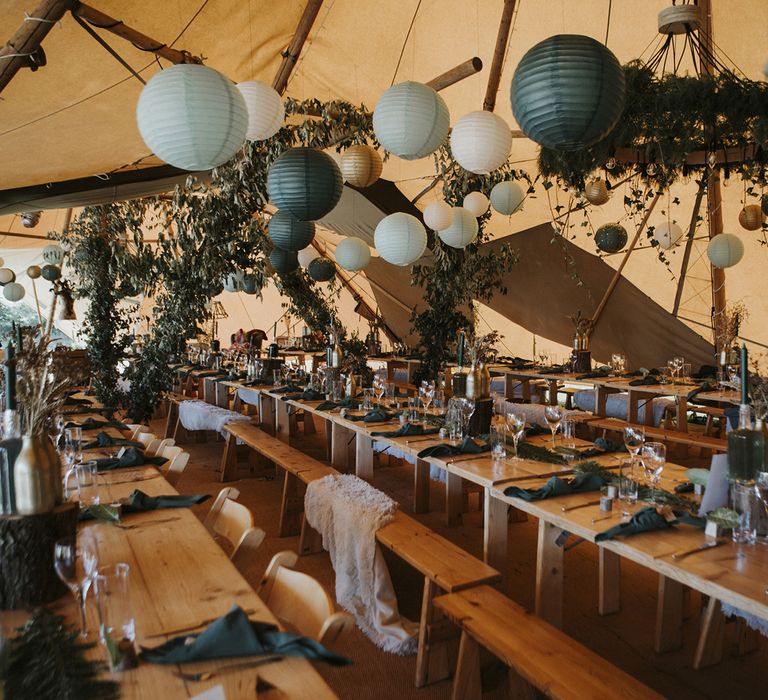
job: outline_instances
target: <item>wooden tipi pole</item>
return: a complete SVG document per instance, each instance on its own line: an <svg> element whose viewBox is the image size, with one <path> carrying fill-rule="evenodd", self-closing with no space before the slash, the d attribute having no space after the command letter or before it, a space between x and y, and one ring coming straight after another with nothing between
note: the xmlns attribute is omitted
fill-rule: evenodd
<svg viewBox="0 0 768 700"><path fill-rule="evenodd" d="M496 100L505 56L510 34L512 20L516 4L516 0L504 0L504 4L498 32L483 105L483 110L493 112L495 108Z"/></svg>

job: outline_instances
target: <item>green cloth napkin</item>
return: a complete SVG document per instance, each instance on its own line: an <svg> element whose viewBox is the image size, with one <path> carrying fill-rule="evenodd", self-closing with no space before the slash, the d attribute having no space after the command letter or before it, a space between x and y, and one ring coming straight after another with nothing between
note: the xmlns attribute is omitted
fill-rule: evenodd
<svg viewBox="0 0 768 700"><path fill-rule="evenodd" d="M301 388L293 384L288 384L288 385L273 389L271 393L277 393L281 394L290 393L296 393L300 394L302 390Z"/></svg>
<svg viewBox="0 0 768 700"><path fill-rule="evenodd" d="M291 400L312 401L325 400L325 394L321 392L311 389L305 389L302 393L286 394L281 397L281 400L286 401Z"/></svg>
<svg viewBox="0 0 768 700"><path fill-rule="evenodd" d="M377 408L370 411L363 416L346 416L346 419L352 421L362 421L366 423L381 422L392 420L395 418L395 414L390 413L381 408Z"/></svg>
<svg viewBox="0 0 768 700"><path fill-rule="evenodd" d="M548 367L538 370L538 374L561 374L565 372L564 368L561 364L560 366L556 366Z"/></svg>
<svg viewBox="0 0 768 700"><path fill-rule="evenodd" d="M359 406L359 402L354 399L345 399L339 402L326 401L317 406L317 410L324 411L336 408L350 408L357 409Z"/></svg>
<svg viewBox="0 0 768 700"><path fill-rule="evenodd" d="M491 450L491 445L486 443L479 444L470 437L466 437L460 445L454 446L447 444L440 444L428 447L422 450L418 454L418 458L434 457L451 456L463 454L480 454Z"/></svg>
<svg viewBox="0 0 768 700"><path fill-rule="evenodd" d="M153 497L148 495L140 490L136 489L130 495L122 504L122 509L124 513L142 512L165 508L173 508L190 507L201 503L210 498L210 494L194 495L166 495Z"/></svg>
<svg viewBox="0 0 768 700"><path fill-rule="evenodd" d="M516 486L508 486L504 492L506 496L517 497L530 502L555 497L588 492L599 491L605 482L600 475L592 473L584 473L567 480L554 476L549 479L544 486L537 489L527 489Z"/></svg>
<svg viewBox="0 0 768 700"><path fill-rule="evenodd" d="M690 401L695 400L700 393L708 391L712 391L716 387L717 383L715 380L706 379L701 382L699 386L690 391L687 396L687 400Z"/></svg>
<svg viewBox="0 0 768 700"><path fill-rule="evenodd" d="M386 437L390 438L407 436L426 435L436 434L439 433L440 428L430 428L425 430L423 425L417 424L407 423L395 431L371 431L371 437Z"/></svg>
<svg viewBox="0 0 768 700"><path fill-rule="evenodd" d="M604 378L609 376L610 369L606 367L601 367L594 371L593 371L576 376L576 380L589 379Z"/></svg>
<svg viewBox="0 0 768 700"><path fill-rule="evenodd" d="M181 635L153 648L142 648L139 658L148 663L171 664L234 657L278 654L324 661L332 665L339 666L351 664L351 660L333 653L315 640L293 633L281 631L273 624L249 620L247 614L236 604L226 615L215 621L199 634Z"/></svg>
<svg viewBox="0 0 768 700"><path fill-rule="evenodd" d="M167 460L166 458L157 456L152 457L143 455L145 454L133 447L128 447L121 457L101 458L96 460L98 471L105 471L119 468L143 466L148 464L159 465L164 464Z"/></svg>
<svg viewBox="0 0 768 700"><path fill-rule="evenodd" d="M637 512L628 522L619 524L595 536L595 541L598 542L612 539L618 536L628 536L640 533L669 528L677 521L668 521L656 511L655 507L647 507Z"/></svg>
<svg viewBox="0 0 768 700"><path fill-rule="evenodd" d="M83 431L110 427L119 430L129 430L128 426L118 422L110 421L102 421L91 418L89 418L81 423L71 422L66 423L65 427L68 428L77 427L81 427Z"/></svg>
<svg viewBox="0 0 768 700"><path fill-rule="evenodd" d="M254 379L248 381L242 382L243 386L249 387L262 386L273 386L273 380L265 379Z"/></svg>
<svg viewBox="0 0 768 700"><path fill-rule="evenodd" d="M655 375L649 374L644 377L632 380L629 383L630 386L652 386L661 384L659 377Z"/></svg>
<svg viewBox="0 0 768 700"><path fill-rule="evenodd" d="M104 431L100 431L97 436L96 440L87 443L83 445L83 449L88 449L104 447L121 446L127 446L134 447L138 449L143 449L143 443L122 438L114 438Z"/></svg>

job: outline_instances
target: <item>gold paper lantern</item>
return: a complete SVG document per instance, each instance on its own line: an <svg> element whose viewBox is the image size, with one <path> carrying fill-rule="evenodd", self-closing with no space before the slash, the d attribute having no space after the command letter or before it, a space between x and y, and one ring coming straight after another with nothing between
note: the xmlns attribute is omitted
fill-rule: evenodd
<svg viewBox="0 0 768 700"><path fill-rule="evenodd" d="M762 224L763 216L760 205L752 204L744 207L739 214L739 223L744 229L752 231L760 229Z"/></svg>
<svg viewBox="0 0 768 700"><path fill-rule="evenodd" d="M609 193L605 181L601 179L592 179L587 185L584 193L587 200L594 205L602 205L609 201Z"/></svg>
<svg viewBox="0 0 768 700"><path fill-rule="evenodd" d="M381 157L375 149L368 145L353 145L341 155L340 167L343 179L352 186L363 188L373 185L380 177L383 165Z"/></svg>

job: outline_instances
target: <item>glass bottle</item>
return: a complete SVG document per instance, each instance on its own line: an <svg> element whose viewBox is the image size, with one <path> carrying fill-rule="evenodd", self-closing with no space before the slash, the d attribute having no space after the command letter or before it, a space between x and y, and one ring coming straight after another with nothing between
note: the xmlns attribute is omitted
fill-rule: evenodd
<svg viewBox="0 0 768 700"><path fill-rule="evenodd" d="M764 465L765 455L765 440L762 428L762 421L758 421L758 425L752 429L750 405L742 403L739 410L739 425L738 429L731 431L728 436L728 463L729 477L732 481L747 482L753 481L759 472L765 471Z"/></svg>
<svg viewBox="0 0 768 700"><path fill-rule="evenodd" d="M3 438L0 442L0 449L4 455L0 462L0 513L11 514L16 512L16 508L14 471L15 463L22 446L20 423L20 416L16 410L6 409L3 415Z"/></svg>

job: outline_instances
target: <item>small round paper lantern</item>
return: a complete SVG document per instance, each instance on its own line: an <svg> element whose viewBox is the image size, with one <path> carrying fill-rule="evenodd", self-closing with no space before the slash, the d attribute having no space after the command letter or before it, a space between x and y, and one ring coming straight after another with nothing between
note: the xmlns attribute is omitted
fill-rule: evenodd
<svg viewBox="0 0 768 700"><path fill-rule="evenodd" d="M768 194L762 196L761 205L762 211L765 216L768 216ZM0 260L0 264L2 264L1 259Z"/></svg>
<svg viewBox="0 0 768 700"><path fill-rule="evenodd" d="M371 257L369 246L361 238L349 237L341 241L336 248L335 254L336 262L344 269L348 271L354 272L362 270L369 265Z"/></svg>
<svg viewBox="0 0 768 700"><path fill-rule="evenodd" d="M332 279L335 274L335 267L332 261L324 257L318 257L309 264L308 269L309 276L314 280L320 282L326 282Z"/></svg>
<svg viewBox="0 0 768 700"><path fill-rule="evenodd" d="M16 276L14 272L9 268L2 267L4 268L0 268L0 285L4 285L12 283L16 281Z"/></svg>
<svg viewBox="0 0 768 700"><path fill-rule="evenodd" d="M225 277L223 285L225 291L232 293L239 292L243 287L244 277L244 273L240 271L230 273Z"/></svg>
<svg viewBox="0 0 768 700"><path fill-rule="evenodd" d="M43 248L42 254L43 262L54 265L58 265L62 262L64 253L63 249L58 245L48 245Z"/></svg>
<svg viewBox="0 0 768 700"><path fill-rule="evenodd" d="M460 119L453 127L450 137L450 146L453 157L464 169L477 174L487 174L498 168L506 162L512 147L512 134L506 122L493 112L480 110L471 112Z"/></svg>
<svg viewBox="0 0 768 700"><path fill-rule="evenodd" d="M189 170L208 170L229 161L244 143L248 124L248 114L243 97L230 80L219 72L200 64L178 64L156 73L143 88L138 101L136 114L138 127L144 141L157 157L178 168Z"/></svg>
<svg viewBox="0 0 768 700"><path fill-rule="evenodd" d="M423 219L425 224L432 230L439 231L444 229L451 225L453 218L453 208L444 201L436 201L429 204L425 209L423 213Z"/></svg>
<svg viewBox="0 0 768 700"><path fill-rule="evenodd" d="M16 282L8 282L3 289L3 295L8 301L15 302L20 301L25 295L25 290L23 286Z"/></svg>
<svg viewBox="0 0 768 700"><path fill-rule="evenodd" d="M4 265L4 260L1 256L0 258L0 267L1 269Z"/></svg>
<svg viewBox="0 0 768 700"><path fill-rule="evenodd" d="M501 214L509 216L515 213L521 209L525 196L523 189L515 181L503 181L496 184L492 189L490 195L490 201L492 208Z"/></svg>
<svg viewBox="0 0 768 700"><path fill-rule="evenodd" d="M449 110L443 98L431 88L421 83L408 81L392 86L383 93L375 107L373 115L373 125L376 138L386 150L402 158L410 160L422 158L434 152L444 141L448 134L450 122Z"/></svg>
<svg viewBox="0 0 768 700"><path fill-rule="evenodd" d="M374 243L382 258L392 264L400 266L407 266L419 259L426 249L427 241L426 230L419 220L412 215L400 212L389 215L382 219L376 227L374 234Z"/></svg>
<svg viewBox="0 0 768 700"><path fill-rule="evenodd" d="M274 248L269 255L270 262L277 272L283 274L287 274L297 269L299 265L296 251L289 251L278 248Z"/></svg>
<svg viewBox="0 0 768 700"><path fill-rule="evenodd" d="M343 179L351 185L356 187L363 188L373 185L379 178L382 172L383 166L382 160L376 149L368 145L353 145L341 155L340 166Z"/></svg>
<svg viewBox="0 0 768 700"><path fill-rule="evenodd" d="M605 181L601 179L593 179L586 185L584 193L585 197L591 204L600 206L608 202L609 198L609 195Z"/></svg>
<svg viewBox="0 0 768 700"><path fill-rule="evenodd" d="M752 204L744 207L739 214L739 222L741 226L747 230L752 231L760 229L762 224L763 217L763 213L760 205Z"/></svg>
<svg viewBox="0 0 768 700"><path fill-rule="evenodd" d="M513 76L511 101L514 115L522 131L536 143L552 149L572 151L587 148L606 136L614 127L623 113L626 91L624 72L619 62L612 52L593 38L581 35L555 35L535 45L522 58Z"/></svg>
<svg viewBox="0 0 768 700"><path fill-rule="evenodd" d="M36 279L40 278L41 274L41 267L36 265L32 265L27 268L26 273L29 279Z"/></svg>
<svg viewBox="0 0 768 700"><path fill-rule="evenodd" d="M595 239L597 247L604 252L609 253L615 253L620 251L626 244L628 240L628 234L624 227L617 223L610 223L599 227L595 234Z"/></svg>
<svg viewBox="0 0 768 700"><path fill-rule="evenodd" d="M253 141L259 141L268 139L275 135L282 126L285 118L285 109L281 96L270 86L258 81L246 81L239 83L235 86L244 99L248 117L246 139Z"/></svg>
<svg viewBox="0 0 768 700"><path fill-rule="evenodd" d="M723 233L716 236L710 240L707 249L707 254L710 261L714 266L721 268L726 268L737 264L742 259L744 252L744 245L740 238L733 234Z"/></svg>
<svg viewBox="0 0 768 700"><path fill-rule="evenodd" d="M288 214L278 211L271 218L268 225L268 234L274 245L285 250L298 251L310 245L315 235L315 223L299 221Z"/></svg>
<svg viewBox="0 0 768 700"><path fill-rule="evenodd" d="M51 282L57 280L61 277L61 272L60 268L54 265L47 264L42 267L41 274L44 279Z"/></svg>
<svg viewBox="0 0 768 700"><path fill-rule="evenodd" d="M654 227L652 238L657 241L660 249L664 250L668 250L676 246L683 236L683 229L675 222L664 221Z"/></svg>
<svg viewBox="0 0 768 700"><path fill-rule="evenodd" d="M489 199L481 192L474 191L467 194L463 201L463 208L470 212L474 217L479 217L486 213L489 207Z"/></svg>
<svg viewBox="0 0 768 700"><path fill-rule="evenodd" d="M443 242L448 245L455 248L463 248L475 240L477 236L479 228L476 216L462 207L454 207L452 224L447 228L438 232L438 235Z"/></svg>
<svg viewBox="0 0 768 700"><path fill-rule="evenodd" d="M306 269L313 260L320 257L320 253L313 246L309 246L299 251L298 250L297 258L299 263L302 268Z"/></svg>
<svg viewBox="0 0 768 700"><path fill-rule="evenodd" d="M268 195L278 208L300 221L313 221L321 218L330 212L337 204L342 194L343 184L341 173L337 164L328 154L313 148L301 147L290 149L281 154L268 171L267 184Z"/></svg>

